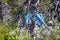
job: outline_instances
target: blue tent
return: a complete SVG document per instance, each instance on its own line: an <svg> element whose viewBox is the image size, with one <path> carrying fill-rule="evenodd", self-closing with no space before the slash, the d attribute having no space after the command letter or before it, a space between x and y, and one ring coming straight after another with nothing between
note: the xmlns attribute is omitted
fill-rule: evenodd
<svg viewBox="0 0 60 40"><path fill-rule="evenodd" d="M46 22L43 15L39 13L35 13L34 15L35 21L35 26L40 27L41 23L42 23L43 26L46 26ZM27 24L31 24L33 19L32 18L33 14L32 16L32 13L28 13L30 14L25 15L24 27L26 27ZM28 22L28 20L29 20L29 21Z"/></svg>

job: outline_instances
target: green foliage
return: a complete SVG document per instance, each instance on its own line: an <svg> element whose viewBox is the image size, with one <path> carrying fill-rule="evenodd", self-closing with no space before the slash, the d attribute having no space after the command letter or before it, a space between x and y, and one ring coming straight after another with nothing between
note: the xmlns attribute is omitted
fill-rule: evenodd
<svg viewBox="0 0 60 40"><path fill-rule="evenodd" d="M12 9L11 12L14 16L16 14L18 10L17 9L18 5L18 1L16 0L3 0L3 3L7 3L11 8Z"/></svg>
<svg viewBox="0 0 60 40"><path fill-rule="evenodd" d="M9 26L7 26L2 23L0 23L0 40L19 40L20 39L16 31L16 29L14 29L14 33L9 27L14 27L13 26L13 23L12 25L8 27Z"/></svg>
<svg viewBox="0 0 60 40"><path fill-rule="evenodd" d="M9 29L7 28L8 27L2 24L0 24L0 40L4 40L7 36L8 34L9 36Z"/></svg>

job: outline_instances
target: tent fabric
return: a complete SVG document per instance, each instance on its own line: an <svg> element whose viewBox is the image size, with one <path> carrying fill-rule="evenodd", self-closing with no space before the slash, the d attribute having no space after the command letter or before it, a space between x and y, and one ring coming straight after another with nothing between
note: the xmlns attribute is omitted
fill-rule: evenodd
<svg viewBox="0 0 60 40"><path fill-rule="evenodd" d="M46 26L46 22L43 15L39 13L35 13L34 15L35 21L35 26L40 27L41 26L41 22L43 26ZM25 17L24 26L25 28L27 24L31 24L33 19L32 16L33 16L32 13L27 14Z"/></svg>

